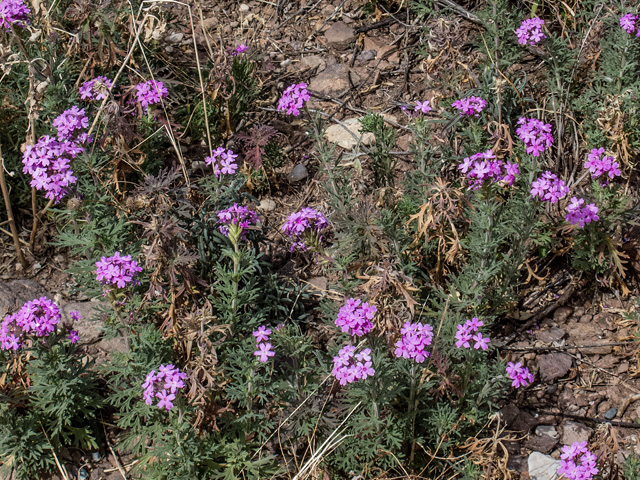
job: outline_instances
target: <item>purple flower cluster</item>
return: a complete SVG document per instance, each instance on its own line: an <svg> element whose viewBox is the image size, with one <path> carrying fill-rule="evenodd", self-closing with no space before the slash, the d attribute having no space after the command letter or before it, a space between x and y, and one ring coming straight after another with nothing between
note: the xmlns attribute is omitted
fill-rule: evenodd
<svg viewBox="0 0 640 480"><path fill-rule="evenodd" d="M84 109L80 109L76 106L73 107L65 111L53 120L52 124L57 130L57 137L59 141L71 141L80 143L84 143L90 140L86 133L80 131L87 128L89 124L89 121Z"/></svg>
<svg viewBox="0 0 640 480"><path fill-rule="evenodd" d="M159 400L157 404L158 408L163 408L167 411L171 410L174 406L172 402L176 397L177 390L185 387L184 381L188 376L172 364L160 366L158 372L154 370L148 373L142 386L143 390L143 398L147 405L152 405L155 397Z"/></svg>
<svg viewBox="0 0 640 480"><path fill-rule="evenodd" d="M516 130L517 135L525 144L527 153L537 157L554 143L554 139L551 133L552 128L551 124L545 124L541 121L537 119L530 119L522 116L518 121L519 126Z"/></svg>
<svg viewBox="0 0 640 480"><path fill-rule="evenodd" d="M310 95L307 89L307 83L301 83L299 84L294 84L290 86L284 91L277 108L278 111L284 111L288 114L296 116L300 114L300 109L304 107L305 102L310 99Z"/></svg>
<svg viewBox="0 0 640 480"><path fill-rule="evenodd" d="M565 217L566 221L574 225L578 225L579 228L584 228L585 224L586 224L600 220L597 214L599 211L598 207L593 203L583 206L586 200L572 197L571 202L567 208L567 214Z"/></svg>
<svg viewBox="0 0 640 480"><path fill-rule="evenodd" d="M515 32L518 38L518 43L524 45L528 44L531 45L535 45L546 37L542 30L545 21L537 17L534 17L529 19L525 19L521 24L521 25Z"/></svg>
<svg viewBox="0 0 640 480"><path fill-rule="evenodd" d="M268 358L274 356L275 353L272 349L272 344L268 342L270 334L272 333L272 330L264 326L260 326L257 330L253 332L253 336L256 337L256 345L258 350L254 351L254 356L259 357L259 361L264 363L268 361Z"/></svg>
<svg viewBox="0 0 640 480"><path fill-rule="evenodd" d="M229 234L229 225L239 225L241 229L241 238L245 238L246 233L250 225L256 225L259 221L257 214L249 209L245 206L241 206L234 202L234 205L228 208L217 212L218 220L220 224L219 230L223 235L228 236Z"/></svg>
<svg viewBox="0 0 640 480"><path fill-rule="evenodd" d="M482 349L484 352L488 347L488 343L490 343L490 338L483 336L479 329L485 324L476 317L475 317L470 320L467 320L464 325L457 325L457 331L455 337L457 341L455 344L456 348L470 348L470 342L474 342L473 348L477 350Z"/></svg>
<svg viewBox="0 0 640 480"><path fill-rule="evenodd" d="M22 0L2 0L0 3L0 28L5 28L5 30L10 30L12 24L24 27L28 19L27 16L30 12L30 9L24 4Z"/></svg>
<svg viewBox="0 0 640 480"><path fill-rule="evenodd" d="M72 159L82 152L83 148L72 142L66 140L61 141L46 135L38 139L36 145L27 145L23 154L23 173L31 175L32 179L30 185L38 190L46 191L45 197L58 203L67 192L69 186L76 183L77 179L73 174L70 163Z"/></svg>
<svg viewBox="0 0 640 480"><path fill-rule="evenodd" d="M235 173L238 167L237 163L235 161L238 155L231 150L227 150L223 147L219 147L213 151L212 156L207 156L205 159L205 163L209 166L213 165L214 175L219 178L222 175L230 175Z"/></svg>
<svg viewBox="0 0 640 480"><path fill-rule="evenodd" d="M463 98L454 102L452 105L454 107L460 111L460 116L474 116L479 117L482 110L487 106L487 102L483 99L479 97L473 96L471 97Z"/></svg>
<svg viewBox="0 0 640 480"><path fill-rule="evenodd" d="M372 319L377 311L377 307L361 301L360 299L350 298L343 307L340 308L335 323L343 332L348 333L353 336L363 336L373 329Z"/></svg>
<svg viewBox="0 0 640 480"><path fill-rule="evenodd" d="M371 350L367 348L356 354L356 347L352 345L347 345L338 352L338 355L333 357L334 367L331 374L343 385L359 380L363 380L375 374L375 370L372 367L371 355Z"/></svg>
<svg viewBox="0 0 640 480"><path fill-rule="evenodd" d="M635 32L637 37L640 37L640 16L629 13L620 18L620 24L623 29L630 34L632 34Z"/></svg>
<svg viewBox="0 0 640 480"><path fill-rule="evenodd" d="M519 175L519 167L517 163L506 162L506 165L502 160L498 160L490 148L488 151L477 153L464 159L462 163L458 166L458 170L465 174L469 182L469 189L477 190L483 185L485 181L490 179L494 182L504 181L508 185L512 185L517 175Z"/></svg>
<svg viewBox="0 0 640 480"><path fill-rule="evenodd" d="M56 304L47 297L44 296L37 299L27 302L14 314L6 316L0 325L0 350L18 350L22 345L21 341L22 337L26 335L38 337L44 337L53 332L61 320L61 315L60 310Z"/></svg>
<svg viewBox="0 0 640 480"><path fill-rule="evenodd" d="M523 366L520 362L514 364L513 362L509 362L506 368L506 372L509 377L512 381L512 387L517 388L521 386L525 387L534 381L533 375L529 372L528 368Z"/></svg>
<svg viewBox="0 0 640 480"><path fill-rule="evenodd" d="M288 216L282 228L283 233L295 241L289 250L292 251L299 247L302 251L318 246L322 238L321 232L328 227L328 221L322 213L312 208L304 207L299 212L295 212Z"/></svg>
<svg viewBox="0 0 640 480"><path fill-rule="evenodd" d="M244 44L240 44L233 50L232 55L233 56L237 56L242 53L246 52L248 49L248 47Z"/></svg>
<svg viewBox="0 0 640 480"><path fill-rule="evenodd" d="M598 149L592 149L588 156L588 161L584 163L584 168L589 170L593 178L597 178L604 174L611 179L621 175L621 172L619 168L619 163L615 162L615 158L610 156L603 156L605 150L603 147Z"/></svg>
<svg viewBox="0 0 640 480"><path fill-rule="evenodd" d="M132 260L131 255L121 256L120 252L116 251L113 256L107 257L102 256L100 261L96 262L96 268L97 280L102 284L115 286L119 288L123 288L128 284L134 282L134 278L142 269L135 260Z"/></svg>
<svg viewBox="0 0 640 480"><path fill-rule="evenodd" d="M81 99L86 100L102 100L108 97L108 93L113 87L113 82L105 76L99 76L91 80L84 82L82 86L79 89Z"/></svg>
<svg viewBox="0 0 640 480"><path fill-rule="evenodd" d="M563 198L569 193L569 189L563 180L561 180L554 174L549 171L545 171L541 176L532 183L532 187L530 192L533 199L537 196L543 201L547 201L553 203L557 203L559 199Z"/></svg>
<svg viewBox="0 0 640 480"><path fill-rule="evenodd" d="M558 470L558 474L563 475L569 480L590 480L600 471L596 466L597 458L595 454L591 453L587 447L587 441L575 442L570 446L566 445L562 447L561 461Z"/></svg>
<svg viewBox="0 0 640 480"><path fill-rule="evenodd" d="M414 360L418 363L421 363L431 355L425 348L432 344L433 336L433 328L428 324L406 322L401 329L402 338L395 343L396 348L394 353L396 357Z"/></svg>
<svg viewBox="0 0 640 480"><path fill-rule="evenodd" d="M164 85L163 82L150 79L135 86L137 100L141 105L145 114L147 113L149 106L161 103L161 99L168 97L168 91Z"/></svg>

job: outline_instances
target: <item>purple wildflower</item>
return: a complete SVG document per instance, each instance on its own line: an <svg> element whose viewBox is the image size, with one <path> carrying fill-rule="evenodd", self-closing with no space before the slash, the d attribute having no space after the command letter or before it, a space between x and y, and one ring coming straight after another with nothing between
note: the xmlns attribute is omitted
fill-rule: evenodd
<svg viewBox="0 0 640 480"><path fill-rule="evenodd" d="M585 224L586 224L600 220L597 214L599 211L598 207L593 203L583 206L585 202L583 198L572 197L571 202L567 208L568 213L565 217L566 221L574 225L578 225L579 228L584 228Z"/></svg>
<svg viewBox="0 0 640 480"><path fill-rule="evenodd" d="M541 121L537 119L530 119L522 116L518 121L519 126L516 131L517 135L525 144L527 153L537 157L554 143L554 139L551 133L552 126L549 124L545 124Z"/></svg>
<svg viewBox="0 0 640 480"><path fill-rule="evenodd" d="M487 102L483 99L479 97L473 96L471 97L463 98L454 102L453 102L452 106L460 111L460 116L474 116L479 117L482 110L487 106Z"/></svg>
<svg viewBox="0 0 640 480"><path fill-rule="evenodd" d="M78 332L72 329L67 337L71 342L73 344L74 344L78 341L79 337Z"/></svg>
<svg viewBox="0 0 640 480"><path fill-rule="evenodd" d="M206 164L209 166L213 165L214 173L215 177L220 177L222 175L230 175L235 173L238 167L238 166L235 162L237 155L232 151L219 146L217 149L213 151L212 156L207 156L205 159Z"/></svg>
<svg viewBox="0 0 640 480"><path fill-rule="evenodd" d="M575 442L570 446L566 445L562 447L561 461L558 470L559 475L563 475L569 480L590 480L600 471L596 466L597 457L589 451L586 440L582 442Z"/></svg>
<svg viewBox="0 0 640 480"><path fill-rule="evenodd" d="M137 100L141 105L145 114L147 113L149 106L161 103L161 99L168 97L168 91L164 85L163 82L150 79L135 86Z"/></svg>
<svg viewBox="0 0 640 480"><path fill-rule="evenodd" d="M563 181L559 180L557 176L549 171L545 171L541 176L532 183L531 194L532 198L538 197L543 201L547 201L553 203L557 203L559 199L563 198L569 193L569 189Z"/></svg>
<svg viewBox="0 0 640 480"><path fill-rule="evenodd" d="M302 250L313 249L318 248L322 238L322 231L328 227L328 221L322 213L314 209L306 207L288 216L282 228L283 233L289 237L294 241L290 251L300 248Z"/></svg>
<svg viewBox="0 0 640 480"><path fill-rule="evenodd" d="M490 341L489 337L483 338L482 334L478 331L480 327L484 325L484 323L476 317L475 317L470 320L467 320L464 325L457 325L457 331L455 335L456 342L455 344L456 348L471 348L471 341L475 342L473 348L477 350L479 349L486 350ZM478 332L476 335L472 335L477 332Z"/></svg>
<svg viewBox="0 0 640 480"><path fill-rule="evenodd" d="M360 299L350 298L343 307L341 307L335 321L336 325L341 328L343 332L348 333L353 336L363 336L374 328L371 321L377 311L377 307L361 301Z"/></svg>
<svg viewBox="0 0 640 480"><path fill-rule="evenodd" d="M27 16L30 12L30 9L24 4L22 0L2 0L0 3L0 28L4 28L8 31L11 27L13 25L25 27L28 20Z"/></svg>
<svg viewBox="0 0 640 480"><path fill-rule="evenodd" d="M61 320L60 308L51 300L44 296L37 299L27 302L21 307L19 311L11 315L6 316L0 324L0 350L18 350L22 345L21 340L24 335L39 337L45 337L52 333Z"/></svg>
<svg viewBox="0 0 640 480"><path fill-rule="evenodd" d="M637 37L640 37L640 16L629 13L620 18L620 25L627 33L632 34L635 32Z"/></svg>
<svg viewBox="0 0 640 480"><path fill-rule="evenodd" d="M515 32L518 38L518 43L524 45L528 44L531 45L535 45L546 37L542 30L545 21L537 17L534 17L529 19L525 19L521 24L521 25Z"/></svg>
<svg viewBox="0 0 640 480"><path fill-rule="evenodd" d="M102 100L108 97L108 93L113 87L113 82L105 76L99 76L91 80L84 82L82 86L79 89L81 99L86 100Z"/></svg>
<svg viewBox="0 0 640 480"><path fill-rule="evenodd" d="M528 368L524 367L520 362L514 364L513 362L509 362L506 368L506 372L512 381L512 385L514 388L518 388L522 386L526 387L527 386L534 381L533 375L529 372Z"/></svg>
<svg viewBox="0 0 640 480"><path fill-rule="evenodd" d="M414 112L417 113L421 113L425 114L432 110L429 100L426 100L422 102L420 101L416 101L416 104L414 108Z"/></svg>
<svg viewBox="0 0 640 480"><path fill-rule="evenodd" d="M152 405L155 397L160 400L157 405L160 409L164 408L167 412L174 406L172 402L176 397L177 390L185 387L184 381L188 378L186 374L179 371L179 369L173 365L161 365L157 372L154 370L148 373L142 386L143 390L143 398L147 405Z"/></svg>
<svg viewBox="0 0 640 480"><path fill-rule="evenodd" d="M331 374L343 385L359 380L363 380L375 374L375 370L372 367L371 355L371 350L367 348L356 354L356 347L352 345L347 345L338 352L338 355L333 357L334 367Z"/></svg>
<svg viewBox="0 0 640 480"><path fill-rule="evenodd" d="M59 141L52 137L45 135L39 139L35 145L27 145L23 154L23 173L32 175L31 186L35 188L46 192L45 197L58 203L68 192L68 188L77 182L70 165L71 160L85 149L69 141Z"/></svg>
<svg viewBox="0 0 640 480"><path fill-rule="evenodd" d="M88 118L85 113L84 109L80 109L76 106L73 107L65 111L53 120L52 124L57 130L57 137L59 141L79 141L81 138L80 144L89 139L86 135L78 135L76 131L86 129L89 124Z"/></svg>
<svg viewBox="0 0 640 480"><path fill-rule="evenodd" d="M428 324L406 322L401 329L402 338L395 343L396 348L394 352L396 357L414 360L418 363L421 363L430 356L430 352L426 351L426 347L432 344L433 336L433 328Z"/></svg>
<svg viewBox="0 0 640 480"><path fill-rule="evenodd" d="M134 282L134 278L142 269L135 260L132 260L131 255L121 256L120 252L116 251L113 256L107 257L102 256L100 261L96 262L96 268L97 280L104 285L111 285L119 288L123 288L128 284Z"/></svg>
<svg viewBox="0 0 640 480"><path fill-rule="evenodd" d="M464 159L462 163L458 166L458 170L465 174L469 182L469 189L477 190L488 180L495 182L503 181L508 185L512 185L515 179L515 176L519 174L519 168L517 164L508 162L505 166L502 160L497 159L491 149L478 153Z"/></svg>
<svg viewBox="0 0 640 480"><path fill-rule="evenodd" d="M604 174L604 175L609 177L609 179L613 179L617 176L621 176L621 172L619 168L619 163L615 162L614 157L608 156L603 156L605 150L603 147L598 149L592 149L588 156L588 161L584 163L584 168L589 170L593 178L597 178Z"/></svg>
<svg viewBox="0 0 640 480"><path fill-rule="evenodd" d="M72 310L74 311L70 311L69 314L72 320L77 321L81 320L82 318L81 314L76 310Z"/></svg>
<svg viewBox="0 0 640 480"><path fill-rule="evenodd" d="M246 233L251 225L256 225L259 221L257 214L245 206L241 206L234 202L234 205L228 208L217 212L219 227L220 232L225 236L229 236L229 225L239 225L241 229L241 234L240 238L246 238Z"/></svg>
<svg viewBox="0 0 640 480"><path fill-rule="evenodd" d="M232 56L236 56L247 51L248 49L248 47L244 44L239 44L232 53Z"/></svg>
<svg viewBox="0 0 640 480"><path fill-rule="evenodd" d="M259 361L263 363L267 362L269 357L275 356L275 352L272 349L271 343L258 343L256 347L259 349L254 352L254 356L259 356Z"/></svg>
<svg viewBox="0 0 640 480"><path fill-rule="evenodd" d="M299 109L303 108L305 103L310 99L310 95L307 89L307 83L301 83L299 84L294 84L290 86L284 91L277 108L278 111L286 111L287 114L298 116L300 113Z"/></svg>
<svg viewBox="0 0 640 480"><path fill-rule="evenodd" d="M257 330L253 332L252 336L256 337L256 341L257 343L266 342L269 338L270 334L272 333L271 329L268 328L264 326L260 326Z"/></svg>

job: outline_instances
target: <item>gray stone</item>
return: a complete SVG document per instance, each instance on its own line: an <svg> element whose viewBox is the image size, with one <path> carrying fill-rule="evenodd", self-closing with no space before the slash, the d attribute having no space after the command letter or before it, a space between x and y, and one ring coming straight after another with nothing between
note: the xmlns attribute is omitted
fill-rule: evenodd
<svg viewBox="0 0 640 480"><path fill-rule="evenodd" d="M532 452L528 458L528 472L531 480L556 480L560 478L557 471L560 466L560 461L555 459L548 455L545 455L539 452Z"/></svg>
<svg viewBox="0 0 640 480"><path fill-rule="evenodd" d="M324 291L326 291L328 283L327 277L313 277L308 280L308 283L313 290Z"/></svg>
<svg viewBox="0 0 640 480"><path fill-rule="evenodd" d="M101 334L104 323L99 317L99 307L108 307L107 303L93 300L86 302L71 302L63 305L61 308L62 317L64 321L72 324L74 329L78 331L79 338L81 343L88 342L93 342L98 340ZM69 313L76 310L81 316L81 320L73 321Z"/></svg>
<svg viewBox="0 0 640 480"><path fill-rule="evenodd" d="M343 21L338 21L331 25L324 34L327 44L339 50L346 50L355 39L355 32L353 28L348 26Z"/></svg>
<svg viewBox="0 0 640 480"><path fill-rule="evenodd" d="M317 72L319 73L326 69L327 65L326 61L322 57L318 55L310 55L302 58L299 64L301 68L306 69L313 69L317 68Z"/></svg>
<svg viewBox="0 0 640 480"><path fill-rule="evenodd" d="M552 437L546 435L538 436L537 435L529 438L525 443L525 447L530 450L545 453L550 453L558 443L558 440Z"/></svg>
<svg viewBox="0 0 640 480"><path fill-rule="evenodd" d="M176 32L172 33L166 37L165 36L165 41L169 43L176 44L180 42L181 42L184 37L184 33L180 32Z"/></svg>
<svg viewBox="0 0 640 480"><path fill-rule="evenodd" d="M244 4L240 4L239 9L240 12L248 12L250 8L249 7L248 5L243 3Z"/></svg>
<svg viewBox="0 0 640 480"><path fill-rule="evenodd" d="M537 425L538 421L530 414L521 410L516 406L512 404L508 404L499 411L507 427L512 430L528 433Z"/></svg>
<svg viewBox="0 0 640 480"><path fill-rule="evenodd" d="M291 183L296 183L305 180L308 176L308 170L304 164L297 164L293 169L287 176L287 180Z"/></svg>
<svg viewBox="0 0 640 480"><path fill-rule="evenodd" d="M311 90L327 96L340 94L349 89L348 73L348 69L346 65L338 63L332 65L328 65L325 69L310 81L309 88ZM354 75L352 80L357 81L360 80Z"/></svg>
<svg viewBox="0 0 640 480"><path fill-rule="evenodd" d="M540 426L536 427L535 434L538 436L543 436L545 435L553 438L557 438L558 437L558 433L555 427L556 426L548 425L538 425Z"/></svg>
<svg viewBox="0 0 640 480"><path fill-rule="evenodd" d="M562 442L565 445L571 445L576 442L581 442L585 441L588 442L591 437L593 433L593 429L590 428L579 422L567 421L563 427Z"/></svg>
<svg viewBox="0 0 640 480"><path fill-rule="evenodd" d="M559 328L554 327L536 332L536 338L544 343L548 343L552 344L561 340L566 336L566 332Z"/></svg>
<svg viewBox="0 0 640 480"><path fill-rule="evenodd" d="M275 210L276 206L276 202L273 200L269 198L263 198L260 202L260 203L258 207L259 209L266 212Z"/></svg>
<svg viewBox="0 0 640 480"><path fill-rule="evenodd" d="M559 322L563 322L573 313L573 309L569 307L560 307L554 311L553 317L554 321Z"/></svg>
<svg viewBox="0 0 640 480"><path fill-rule="evenodd" d="M40 284L33 280L23 279L20 280L13 280L6 282L0 283L0 314L3 318L7 313L13 313L19 309L24 303L48 294Z"/></svg>
<svg viewBox="0 0 640 480"><path fill-rule="evenodd" d="M617 409L613 407L605 411L604 418L608 420L612 420L616 417L617 413Z"/></svg>
<svg viewBox="0 0 640 480"><path fill-rule="evenodd" d="M370 133L361 134L362 124L361 126L360 118L351 118L343 121L342 124L335 124L330 126L326 129L324 137L330 142L334 143L347 150L353 149L357 144L359 138L363 145L370 145L375 139L374 135Z"/></svg>
<svg viewBox="0 0 640 480"><path fill-rule="evenodd" d="M543 355L538 358L538 366L541 379L544 383L549 383L565 376L572 366L572 357L563 353L550 353L552 354Z"/></svg>
<svg viewBox="0 0 640 480"><path fill-rule="evenodd" d="M375 59L376 55L376 51L374 50L363 50L357 57L357 61L361 64L363 64Z"/></svg>

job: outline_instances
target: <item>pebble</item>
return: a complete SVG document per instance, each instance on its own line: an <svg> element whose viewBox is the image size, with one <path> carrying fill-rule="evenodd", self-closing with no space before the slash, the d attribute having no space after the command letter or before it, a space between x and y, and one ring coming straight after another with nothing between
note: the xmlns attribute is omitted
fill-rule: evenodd
<svg viewBox="0 0 640 480"><path fill-rule="evenodd" d="M245 5L244 3L239 6L239 11L241 12L245 12L249 11L250 7L246 4Z"/></svg>
<svg viewBox="0 0 640 480"><path fill-rule="evenodd" d="M545 455L539 452L532 452L528 458L528 472L531 480L557 480L559 477L557 471L560 466L560 461L555 459L548 455Z"/></svg>
<svg viewBox="0 0 640 480"><path fill-rule="evenodd" d="M545 435L553 438L557 438L558 437L558 433L556 429L553 425L540 425L536 427L535 432L536 435L541 436Z"/></svg>
<svg viewBox="0 0 640 480"><path fill-rule="evenodd" d="M296 183L305 180L308 176L308 170L304 164L297 164L293 169L287 176L287 180L291 183Z"/></svg>
<svg viewBox="0 0 640 480"><path fill-rule="evenodd" d="M604 418L608 420L612 420L616 417L617 413L617 409L613 407L611 408L605 412L604 417Z"/></svg>
<svg viewBox="0 0 640 480"><path fill-rule="evenodd" d="M260 202L258 208L263 211L271 211L275 210L276 206L276 204L274 200L269 198L263 198Z"/></svg>

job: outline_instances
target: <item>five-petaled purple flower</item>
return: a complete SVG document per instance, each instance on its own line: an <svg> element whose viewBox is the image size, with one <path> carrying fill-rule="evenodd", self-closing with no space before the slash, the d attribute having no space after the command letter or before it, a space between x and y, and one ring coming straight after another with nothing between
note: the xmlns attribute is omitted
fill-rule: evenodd
<svg viewBox="0 0 640 480"><path fill-rule="evenodd" d="M260 221L256 213L245 206L241 206L236 203L234 205L226 209L217 212L219 227L220 232L225 236L229 236L229 225L237 225L241 228L240 238L246 238L246 233L251 225L255 225Z"/></svg>
<svg viewBox="0 0 640 480"><path fill-rule="evenodd" d="M272 332L273 331L265 326L260 326L257 330L253 332L252 336L256 337L256 341L258 344L264 342L268 341L269 337Z"/></svg>
<svg viewBox="0 0 640 480"><path fill-rule="evenodd" d="M506 372L509 377L512 381L512 385L514 388L518 388L522 386L526 387L527 386L534 381L533 375L529 372L528 368L523 366L520 362L514 364L513 362L509 362L506 368Z"/></svg>
<svg viewBox="0 0 640 480"><path fill-rule="evenodd" d="M478 331L480 327L484 325L484 323L476 317L473 318L467 321L462 326L461 324L457 325L457 331L455 335L456 342L455 345L458 348L471 348L471 342L474 342L473 348L477 350L481 349L483 350L487 350L490 339L487 337L483 337L482 333Z"/></svg>
<svg viewBox="0 0 640 480"><path fill-rule="evenodd" d="M637 37L640 37L640 15L636 15L629 13L620 18L620 24L623 29L630 34L635 33Z"/></svg>
<svg viewBox="0 0 640 480"><path fill-rule="evenodd" d="M559 199L564 198L569 192L569 188L566 186L564 181L557 178L557 176L549 171L545 171L541 176L532 183L532 187L530 192L532 198L538 197L543 201L547 201L551 203L557 203Z"/></svg>
<svg viewBox="0 0 640 480"><path fill-rule="evenodd" d="M563 475L569 480L590 480L600 471L596 466L597 456L592 453L588 449L586 440L581 442L575 442L570 446L566 445L562 447L560 466L558 469L558 474Z"/></svg>
<svg viewBox="0 0 640 480"><path fill-rule="evenodd" d="M303 108L305 103L310 99L310 95L307 89L307 83L300 83L298 84L294 84L290 86L284 91L277 108L278 111L284 111L288 114L296 116L300 115L300 109Z"/></svg>
<svg viewBox="0 0 640 480"><path fill-rule="evenodd" d="M452 106L460 111L460 116L474 116L479 117L482 110L487 106L487 102L483 99L476 96L471 96L473 97L463 98L454 102L453 102Z"/></svg>
<svg viewBox="0 0 640 480"><path fill-rule="evenodd" d="M343 332L348 333L353 336L362 336L372 330L373 326L372 320L377 311L377 307L361 301L361 299L349 298L344 306L340 307L335 323Z"/></svg>
<svg viewBox="0 0 640 480"><path fill-rule="evenodd" d="M358 380L363 380L375 374L375 371L372 366L371 354L371 350L367 348L356 354L356 347L352 345L347 345L338 352L338 355L333 357L334 369L333 367L332 374L343 386Z"/></svg>
<svg viewBox="0 0 640 480"><path fill-rule="evenodd" d="M401 337L395 344L396 348L394 352L396 357L414 360L418 363L421 363L431 355L426 349L432 343L433 337L433 328L428 324L405 322L401 330Z"/></svg>
<svg viewBox="0 0 640 480"><path fill-rule="evenodd" d="M79 143L84 143L91 140L82 130L87 128L89 124L88 118L85 113L85 109L80 109L74 105L73 107L65 111L53 120L52 124L57 130L57 137L59 141L71 141Z"/></svg>
<svg viewBox="0 0 640 480"><path fill-rule="evenodd" d="M113 256L107 257L102 256L100 261L96 262L96 269L97 279L101 284L115 286L119 288L123 288L128 284L134 282L134 277L143 270L134 259L133 261L130 255L122 256L117 250Z"/></svg>
<svg viewBox="0 0 640 480"><path fill-rule="evenodd" d="M254 351L254 356L259 357L259 361L263 363L267 362L269 357L275 356L275 352L272 349L272 344L267 342L265 343L258 343L257 346L258 350Z"/></svg>
<svg viewBox="0 0 640 480"><path fill-rule="evenodd" d="M161 103L162 99L168 97L168 91L163 82L150 79L135 86L137 100L141 105L145 114L147 113L149 106Z"/></svg>
<svg viewBox="0 0 640 480"><path fill-rule="evenodd" d="M75 344L78 340L79 339L78 332L72 329L67 337L71 342L73 344Z"/></svg>
<svg viewBox="0 0 640 480"><path fill-rule="evenodd" d="M217 178L223 175L230 175L235 173L238 167L237 163L235 163L237 156L233 151L225 149L224 147L219 147L213 151L212 156L207 156L205 159L205 163L209 166L213 166L214 174Z"/></svg>
<svg viewBox="0 0 640 480"><path fill-rule="evenodd" d="M180 372L178 368L171 364L167 365L162 364L156 373L155 369L148 373L142 386L143 390L143 398L147 405L152 405L155 398L159 400L157 405L160 409L164 408L167 412L174 406L172 402L176 397L177 390L185 387L184 381L188 378L185 373Z"/></svg>
<svg viewBox="0 0 640 480"><path fill-rule="evenodd" d="M592 149L588 156L588 161L584 163L584 168L589 170L593 178L597 178L604 174L604 175L609 177L609 179L613 179L617 176L621 176L621 172L619 168L619 163L615 162L615 158L610 156L604 156L605 150L603 147L598 149Z"/></svg>
<svg viewBox="0 0 640 480"><path fill-rule="evenodd" d="M237 46L232 53L232 56L236 56L247 51L248 49L248 48L245 44L241 44Z"/></svg>
<svg viewBox="0 0 640 480"><path fill-rule="evenodd" d="M529 19L525 19L521 24L521 25L515 32L518 38L518 43L524 45L528 44L531 45L535 45L546 37L542 30L545 21L537 17L534 17Z"/></svg>
<svg viewBox="0 0 640 480"><path fill-rule="evenodd" d="M420 101L416 101L416 104L414 108L414 112L417 114L421 113L425 114L432 110L429 100L426 100L422 102Z"/></svg>
<svg viewBox="0 0 640 480"><path fill-rule="evenodd" d="M82 86L80 86L79 91L81 99L86 100L102 100L107 98L109 92L113 87L113 82L108 78L104 76L99 76L91 80L84 82Z"/></svg>
<svg viewBox="0 0 640 480"><path fill-rule="evenodd" d="M516 176L520 174L518 164L509 162L505 163L501 160L496 158L495 154L490 149L484 152L477 153L469 157L464 158L463 162L458 166L458 170L465 174L469 182L469 189L477 190L488 180L492 180L494 183L504 181L506 185L512 185Z"/></svg>

